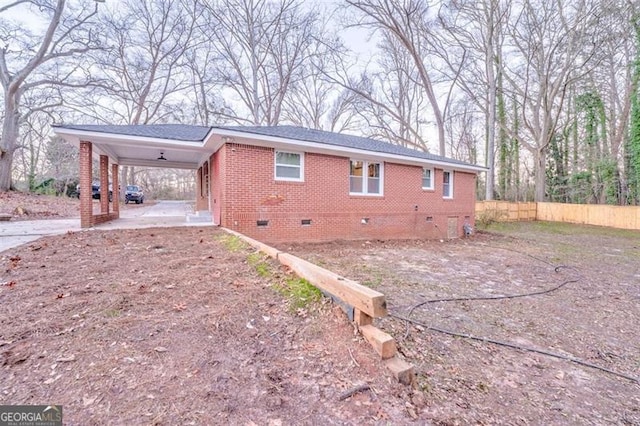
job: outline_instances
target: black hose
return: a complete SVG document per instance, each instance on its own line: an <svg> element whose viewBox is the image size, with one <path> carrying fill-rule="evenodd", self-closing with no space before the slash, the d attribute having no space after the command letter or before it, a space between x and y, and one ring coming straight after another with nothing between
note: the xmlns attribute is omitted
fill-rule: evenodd
<svg viewBox="0 0 640 426"><path fill-rule="evenodd" d="M640 379L635 377L614 371L576 358L555 353L539 349L531 348L526 347L509 342L505 342L489 338L475 336L468 334L455 332L430 326L421 322L405 317L391 313L389 313L389 316L423 327L429 330L453 336L497 345L524 351L536 353L572 362L584 366L605 372L618 377L626 379L640 385Z"/></svg>
<svg viewBox="0 0 640 426"><path fill-rule="evenodd" d="M541 295L556 291L568 284L579 282L579 279L573 279L567 280L556 286L548 289L534 292L520 294L500 296L489 296L467 297L444 298L438 299L432 299L421 302L411 307L407 316L411 316L414 310L426 304L442 302L467 301L496 300L520 298L525 297ZM556 272L561 268L566 266L559 266L555 268Z"/></svg>
<svg viewBox="0 0 640 426"><path fill-rule="evenodd" d="M542 295L556 291L569 284L578 282L582 276L576 268L564 265L555 265L548 261L524 252L508 248L497 246L489 246L494 248L516 252L529 257L553 267L556 273L563 269L571 268L580 278L569 279L554 287L544 290L529 293L501 296L457 297L450 298L432 299L421 302L411 307L406 318L389 312L389 316L405 321L407 328L405 334L405 339L409 333L409 323L421 326L429 330L457 337L464 338L511 348L524 351L532 352L572 362L584 366L605 372L615 376L629 380L640 385L640 379L599 366L576 358L538 349L525 347L513 343L500 341L485 337L480 337L433 327L409 318L415 309L431 303L467 301L496 300L510 299Z"/></svg>

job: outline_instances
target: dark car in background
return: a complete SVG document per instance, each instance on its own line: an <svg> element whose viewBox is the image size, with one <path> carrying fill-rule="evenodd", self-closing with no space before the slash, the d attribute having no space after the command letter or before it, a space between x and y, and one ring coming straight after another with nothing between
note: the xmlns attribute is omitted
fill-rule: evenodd
<svg viewBox="0 0 640 426"><path fill-rule="evenodd" d="M144 194L143 190L140 186L136 185L127 185L125 192L125 204L128 204L130 202L134 202L137 204L144 203Z"/></svg>
<svg viewBox="0 0 640 426"><path fill-rule="evenodd" d="M100 184L94 182L92 185L92 198L95 199L100 199L101 195ZM108 198L109 202L113 202L113 194L111 186L109 189ZM80 198L80 185L76 185L76 190L74 195L78 198Z"/></svg>

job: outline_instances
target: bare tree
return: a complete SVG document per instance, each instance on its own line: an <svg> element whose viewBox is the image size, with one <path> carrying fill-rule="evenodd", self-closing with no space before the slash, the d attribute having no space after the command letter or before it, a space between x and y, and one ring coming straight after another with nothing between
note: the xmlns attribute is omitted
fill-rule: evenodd
<svg viewBox="0 0 640 426"><path fill-rule="evenodd" d="M334 79L327 78L328 70L348 52L339 39L330 37L313 37L309 46L310 52L316 52L308 57L304 72L305 78L297 80L290 88L288 94L283 98L282 115L282 120L303 127L338 132L353 131L357 129L357 116L358 112L356 108L357 98L354 93L335 83ZM318 27L324 27L329 25L325 22L321 22ZM326 31L318 31L322 33Z"/></svg>
<svg viewBox="0 0 640 426"><path fill-rule="evenodd" d="M95 96L99 98L95 103L95 117L122 124L146 124L165 121L171 114L171 105L180 103L180 95L193 86L186 72L187 54L193 47L194 35L198 22L198 0L155 0L145 1L127 0L111 10L104 18L105 32L109 40L106 52L95 55L94 59L102 74L104 82ZM109 100L111 102L99 102L100 98Z"/></svg>
<svg viewBox="0 0 640 426"><path fill-rule="evenodd" d="M203 125L221 124L229 121L233 121L235 114L221 94L222 88L217 82L216 74L211 71L211 64L219 59L209 45L210 41L206 30L207 26L202 25L203 30L194 36L201 39L195 41L196 47L186 52L186 67L191 78L191 87L187 93L187 97L182 102L179 108L175 109L173 113L174 121L184 123Z"/></svg>
<svg viewBox="0 0 640 426"><path fill-rule="evenodd" d="M352 118L353 122L362 123L357 131L370 137L429 152L428 141L424 135L427 131L423 128L429 123L423 116L423 112L420 107L422 103L422 89L415 85L410 76L411 72L397 64L392 66L393 59L387 62L383 61L376 66L384 69L376 72L365 70L358 73L352 71L353 65L348 63L346 57L334 62L334 68L324 73L324 78L343 88L346 93L352 93L350 102L358 113L358 118ZM392 54L387 52L387 56Z"/></svg>
<svg viewBox="0 0 640 426"><path fill-rule="evenodd" d="M29 114L28 118L22 120L21 127L20 148L17 152L15 158L19 163L14 165L14 176L18 176L20 181L26 184L25 187L30 191L34 191L38 183L38 180L44 177L44 160L46 149L45 143L48 137L50 118L46 113L40 112Z"/></svg>
<svg viewBox="0 0 640 426"><path fill-rule="evenodd" d="M593 0L580 0L566 4L553 0L522 0L520 13L516 17L514 24L510 26L508 37L509 48L505 55L511 59L503 64L506 69L504 75L512 97L519 105L520 117L523 128L528 134L529 138L523 138L519 141L534 156L535 184L535 201L544 201L545 195L547 153L551 142L556 134L565 103L568 87L585 76L593 64L592 60L598 44L593 31L597 27L599 15L597 7L600 2Z"/></svg>
<svg viewBox="0 0 640 426"><path fill-rule="evenodd" d="M609 155L619 169L623 169L624 159L624 146L630 124L632 99L634 87L633 80L633 68L627 65L634 62L635 50L639 48L634 43L634 37L633 18L640 15L640 5L636 2L629 0L613 0L602 5L603 23L602 27L606 30L606 35L601 39L597 54L599 60L598 65L590 75L590 86L600 94L606 116L606 129ZM620 187L626 187L627 183L621 178ZM623 194L620 194L619 204L625 202ZM622 177L624 174L616 170Z"/></svg>
<svg viewBox="0 0 640 426"><path fill-rule="evenodd" d="M194 83L189 77L188 54L195 46L195 36L201 10L197 0L153 0L145 1L127 0L114 8L104 17L105 32L108 37L108 49L93 56L99 66L103 82L99 89L92 91L94 101L90 106L81 100L77 103L83 111L90 111L95 120L119 124L149 124L169 121L180 115L177 111L184 106L184 98ZM127 184L135 182L136 174L134 167L123 166L121 172L121 187L123 192Z"/></svg>
<svg viewBox="0 0 640 426"><path fill-rule="evenodd" d="M80 56L99 46L95 34L92 30L93 19L97 12L97 4L92 1L82 1L79 7L70 7L65 0L22 0L0 7L0 13L30 13L40 17L47 23L43 34L34 34L28 28L0 15L0 83L4 96L4 113L2 123L2 135L0 139L0 192L11 189L11 176L14 154L19 146L20 125L22 121L22 100L28 92L46 86L74 85L79 73ZM44 109L44 104L36 108Z"/></svg>
<svg viewBox="0 0 640 426"><path fill-rule="evenodd" d="M397 40L408 53L412 59L412 66L416 68L418 80L424 91L431 107L438 131L439 155L446 155L445 142L444 114L439 104L434 81L430 71L434 72L427 62L430 56L430 47L431 31L429 23L429 7L425 1L417 0L370 0L366 1L346 0L346 3L362 13L357 23L360 26L383 30Z"/></svg>
<svg viewBox="0 0 640 426"><path fill-rule="evenodd" d="M50 137L46 145L45 154L45 167L46 175L55 179L57 195L65 194L69 193L69 188L78 183L79 167L79 150L63 139L58 137Z"/></svg>
<svg viewBox="0 0 640 426"><path fill-rule="evenodd" d="M245 110L236 112L236 122L258 125L277 125L281 120L285 101L292 88L309 76L312 69L311 60L325 51L318 48L324 44L317 41L325 39L319 14L316 10L303 7L301 0L279 0L275 1L259 0L209 0L208 5L211 21L207 29L212 35L211 47L219 59L212 63L210 71L217 75L220 84L234 94L237 102Z"/></svg>
<svg viewBox="0 0 640 426"><path fill-rule="evenodd" d="M439 56L449 68L450 78L465 93L467 98L484 114L486 133L485 156L487 171L485 199L492 200L494 195L497 108L502 69L502 53L503 33L509 13L508 7L498 0L487 0L480 2L464 0L453 0L448 2L439 10L439 21L444 31L433 39L435 54Z"/></svg>
<svg viewBox="0 0 640 426"><path fill-rule="evenodd" d="M393 37L389 33L384 33L378 45L380 52L377 62L378 71L371 73L372 83L374 87L371 92L376 99L369 99L368 113L372 116L369 120L370 130L373 135L400 145L422 150L429 151L428 141L426 137L431 121L425 118L424 113L426 101L422 87L419 81L418 73L413 65L413 59L404 47Z"/></svg>
<svg viewBox="0 0 640 426"><path fill-rule="evenodd" d="M456 159L474 164L477 162L478 150L478 141L482 132L483 122L482 117L473 106L466 98L460 98L451 104L451 110L445 123L447 132L450 139L451 157Z"/></svg>

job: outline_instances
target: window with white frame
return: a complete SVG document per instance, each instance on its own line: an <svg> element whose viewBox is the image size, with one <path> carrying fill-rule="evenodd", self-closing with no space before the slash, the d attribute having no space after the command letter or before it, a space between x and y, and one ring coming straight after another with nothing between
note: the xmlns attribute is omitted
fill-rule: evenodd
<svg viewBox="0 0 640 426"><path fill-rule="evenodd" d="M296 181L304 181L304 153L298 153L279 151L275 151L275 180Z"/></svg>
<svg viewBox="0 0 640 426"><path fill-rule="evenodd" d="M453 198L453 172L447 171L443 171L443 197L446 198Z"/></svg>
<svg viewBox="0 0 640 426"><path fill-rule="evenodd" d="M422 179L422 189L434 189L434 183L433 179L434 175L433 169L429 168L423 168Z"/></svg>
<svg viewBox="0 0 640 426"><path fill-rule="evenodd" d="M356 160L350 160L350 194L359 195L382 195L383 181L383 164L381 163Z"/></svg>

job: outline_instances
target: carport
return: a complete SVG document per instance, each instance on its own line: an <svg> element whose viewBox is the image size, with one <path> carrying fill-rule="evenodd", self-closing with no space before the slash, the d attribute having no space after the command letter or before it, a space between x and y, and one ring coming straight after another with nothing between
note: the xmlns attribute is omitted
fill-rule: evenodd
<svg viewBox="0 0 640 426"><path fill-rule="evenodd" d="M185 169L201 171L197 173L196 196L201 199L199 205L203 205L210 211L208 193L202 190L203 169L209 170L209 158L223 142L221 135L214 135L212 127L179 125L57 125L53 127L55 133L79 148L80 188L91 188L94 181L92 162L96 158L99 162L99 180L101 188L109 188L110 178L113 190L119 194L119 166L135 166ZM100 197L100 207L99 212L94 213L93 208L92 194L90 190L80 190L80 206L81 228L88 228L120 217L120 209L119 196L114 197L111 207L107 196Z"/></svg>

